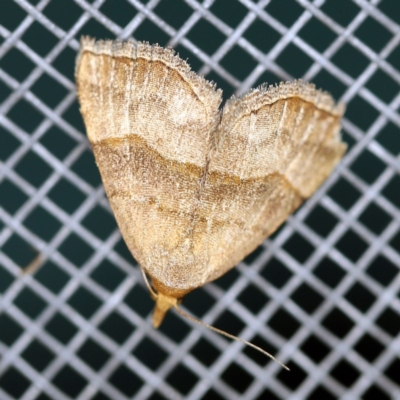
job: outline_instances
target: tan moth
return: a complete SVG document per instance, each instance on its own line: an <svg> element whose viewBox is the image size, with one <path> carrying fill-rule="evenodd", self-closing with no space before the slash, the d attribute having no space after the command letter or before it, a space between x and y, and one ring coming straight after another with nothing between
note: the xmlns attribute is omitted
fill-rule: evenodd
<svg viewBox="0 0 400 400"><path fill-rule="evenodd" d="M276 230L295 209L316 190L329 175L347 149L340 137L340 120L344 111L343 104L336 105L330 95L300 81L253 89L240 98L231 97L221 111L222 91L191 70L187 63L174 54L173 50L138 42L98 41L84 36L76 66L76 78L81 111L109 201L126 244L146 275L151 279L150 291L156 303L153 318L153 326L158 327L167 311L172 307L189 319L199 322L179 309L178 302L188 293L219 277L232 268ZM228 337L232 336L210 326ZM267 354L264 350L249 344Z"/></svg>

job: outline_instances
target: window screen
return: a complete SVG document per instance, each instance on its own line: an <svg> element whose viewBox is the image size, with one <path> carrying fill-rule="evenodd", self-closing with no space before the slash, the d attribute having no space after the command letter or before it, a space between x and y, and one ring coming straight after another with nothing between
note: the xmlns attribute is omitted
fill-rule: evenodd
<svg viewBox="0 0 400 400"><path fill-rule="evenodd" d="M400 397L400 8L396 0L91 0L0 0L0 360L0 398L29 400L218 399L388 399ZM270 238L225 276L187 296L182 307L194 316L267 349L291 368L291 373L243 344L225 339L170 312L159 330L151 328L152 303L137 265L122 240L109 207L79 113L74 80L74 62L82 34L103 38L131 38L173 47L193 68L224 90L224 99L265 82L272 83L299 78L313 82L347 104L342 133L349 147L342 162L321 188Z"/></svg>

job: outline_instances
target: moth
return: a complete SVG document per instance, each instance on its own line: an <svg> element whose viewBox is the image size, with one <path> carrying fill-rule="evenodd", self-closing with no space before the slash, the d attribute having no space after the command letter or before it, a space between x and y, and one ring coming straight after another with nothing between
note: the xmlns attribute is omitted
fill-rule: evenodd
<svg viewBox="0 0 400 400"><path fill-rule="evenodd" d="M80 108L106 193L123 237L132 254L151 281L150 292L156 303L153 316L153 327L158 327L171 306L184 316L196 321L181 310L177 305L186 294L226 273L271 235L328 177L347 149L340 136L340 120L344 111L343 104L336 104L330 95L303 81L286 82L275 86L262 85L238 98L232 96L221 110L222 93L215 85L192 71L187 63L178 57L172 49L133 41L98 41L83 36L75 71ZM228 337L232 336L206 325Z"/></svg>

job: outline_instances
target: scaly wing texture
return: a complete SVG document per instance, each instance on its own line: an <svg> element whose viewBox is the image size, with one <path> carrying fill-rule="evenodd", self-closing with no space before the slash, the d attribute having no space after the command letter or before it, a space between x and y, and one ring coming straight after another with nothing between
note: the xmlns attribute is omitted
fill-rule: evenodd
<svg viewBox="0 0 400 400"><path fill-rule="evenodd" d="M111 205L124 238L133 255L155 281L171 295L188 291L220 276L253 250L270 234L308 197L313 193L333 169L346 149L339 136L339 121L344 109L335 106L331 97L310 85L299 82L283 84L276 88L262 88L251 91L242 98L228 100L221 119L219 108L221 93L205 80L189 70L188 66L170 50L144 44L106 42L84 39L78 60L76 73L80 103L87 130Z"/></svg>
<svg viewBox="0 0 400 400"><path fill-rule="evenodd" d="M196 286L207 279L207 270L202 268L207 262L202 254L194 254L192 247L191 232L198 200L200 183L204 175L213 135L220 120L219 105L221 101L221 92L215 90L211 84L191 71L188 65L174 54L172 50L142 43L101 41L83 38L77 62L76 75L80 104L87 131L110 203L124 239L133 255L151 277L172 288L185 289Z"/></svg>
<svg viewBox="0 0 400 400"><path fill-rule="evenodd" d="M331 97L326 93L315 89L313 85L298 81L291 83L283 83L276 87L263 87L251 91L240 99L233 98L226 103L217 137L218 147L213 154L209 165L207 177L202 193L195 232L202 236L202 250L210 254L209 268L212 272L207 280L212 280L223 274L256 248L268 235L272 234L287 217L307 198L315 191L331 172L342 156L346 148L339 135L340 126L339 122L344 110L343 105L336 106Z"/></svg>

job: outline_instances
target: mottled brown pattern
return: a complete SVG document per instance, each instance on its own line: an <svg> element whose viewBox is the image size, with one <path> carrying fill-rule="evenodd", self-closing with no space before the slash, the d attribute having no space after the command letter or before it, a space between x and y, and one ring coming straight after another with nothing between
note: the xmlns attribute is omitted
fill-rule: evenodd
<svg viewBox="0 0 400 400"><path fill-rule="evenodd" d="M267 176L243 179L217 171L209 171L198 205L196 197L203 169L189 164L184 164L165 159L134 133L123 139L107 139L92 145L100 169L107 194L125 240L133 255L152 277L175 289L193 289L220 275L237 263L279 225L300 203L302 198L284 177L275 172ZM202 276L198 270L200 262L205 267ZM182 256L186 265L182 269ZM130 154L130 159L126 160L126 154Z"/></svg>
<svg viewBox="0 0 400 400"><path fill-rule="evenodd" d="M269 235L307 198L318 188L339 161L346 148L339 135L343 106L336 105L328 94L300 81L284 83L277 87L262 87L252 90L242 97L228 100L223 110L219 109L221 94L213 85L191 71L187 64L168 49L141 43L99 42L87 38L82 40L82 48L77 60L76 75L81 110L109 200L123 236L131 252L152 279L154 287L174 304L176 298L222 275L258 246Z"/></svg>

